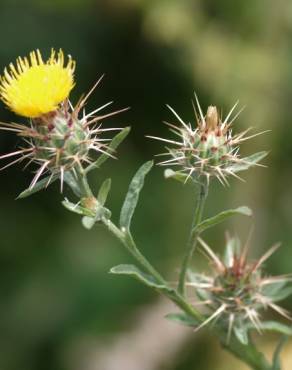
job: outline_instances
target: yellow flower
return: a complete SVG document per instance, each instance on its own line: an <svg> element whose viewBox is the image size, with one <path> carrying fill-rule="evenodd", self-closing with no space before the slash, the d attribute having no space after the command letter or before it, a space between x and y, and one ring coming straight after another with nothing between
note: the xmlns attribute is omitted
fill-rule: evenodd
<svg viewBox="0 0 292 370"><path fill-rule="evenodd" d="M16 113L22 116L33 118L37 117L55 110L58 108L58 104L65 100L68 96L74 85L74 80L73 75L75 67L75 63L70 56L66 66L64 66L64 55L61 49L56 56L56 52L52 49L50 57L47 62L43 62L42 57L39 50L31 52L29 58L23 58L19 57L16 62L16 67L11 63L8 70L4 69L4 75L1 79L0 86L0 97L9 108Z"/></svg>

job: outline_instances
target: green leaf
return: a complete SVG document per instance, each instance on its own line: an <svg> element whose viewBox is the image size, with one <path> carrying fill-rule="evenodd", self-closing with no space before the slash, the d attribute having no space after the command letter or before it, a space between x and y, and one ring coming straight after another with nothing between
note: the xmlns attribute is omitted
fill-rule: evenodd
<svg viewBox="0 0 292 370"><path fill-rule="evenodd" d="M131 222L132 217L134 213L139 197L140 192L143 188L144 182L145 177L151 169L153 165L153 161L148 161L141 166L136 173L133 178L131 182L125 199L121 210L120 219L120 227L129 230Z"/></svg>
<svg viewBox="0 0 292 370"><path fill-rule="evenodd" d="M171 169L166 169L164 172L164 177L167 179L173 179L183 183L185 183L188 176L188 175L178 171L175 171Z"/></svg>
<svg viewBox="0 0 292 370"><path fill-rule="evenodd" d="M96 221L94 217L84 216L82 219L82 224L86 229L90 230L94 226Z"/></svg>
<svg viewBox="0 0 292 370"><path fill-rule="evenodd" d="M112 179L108 178L102 184L99 191L97 198L98 202L103 206L105 203L109 192L111 187L111 180Z"/></svg>
<svg viewBox="0 0 292 370"><path fill-rule="evenodd" d="M78 204L79 203L75 204L65 199L66 200L62 201L62 204L65 208L74 213L85 216L94 217L95 215L95 213L93 211L83 207Z"/></svg>
<svg viewBox="0 0 292 370"><path fill-rule="evenodd" d="M237 327L235 326L233 330L234 330L235 335L240 342L245 345L249 344L248 343L248 337L247 328L244 326Z"/></svg>
<svg viewBox="0 0 292 370"><path fill-rule="evenodd" d="M200 324L199 321L190 316L185 313L170 313L165 316L165 318L172 321L186 326L195 327L199 325Z"/></svg>
<svg viewBox="0 0 292 370"><path fill-rule="evenodd" d="M260 152L259 152L247 157L241 159L241 161L232 165L228 167L228 170L233 171L231 172L235 173L246 170L255 165L260 161L267 156L268 152L264 151Z"/></svg>
<svg viewBox="0 0 292 370"><path fill-rule="evenodd" d="M290 325L285 325L285 324L274 321L263 321L265 322L261 322L260 327L262 330L269 331L277 332L284 335L292 336L292 326ZM251 325L247 325L248 329L254 329L254 326Z"/></svg>
<svg viewBox="0 0 292 370"><path fill-rule="evenodd" d="M112 154L127 136L129 133L131 128L129 127L125 127L124 129L120 131L117 135L115 135L108 146L108 151L106 151L110 154ZM85 170L86 173L96 168L98 168L110 157L107 153L102 153L96 161L88 166Z"/></svg>
<svg viewBox="0 0 292 370"><path fill-rule="evenodd" d="M283 300L288 297L292 295L292 287L290 286L284 286L287 284L287 280L282 282L278 282L274 283L264 286L262 291L265 296L267 296L272 299L273 302L277 302Z"/></svg>
<svg viewBox="0 0 292 370"><path fill-rule="evenodd" d="M273 366L272 370L281 370L281 362L280 355L284 346L286 343L288 338L284 335L283 335L279 341L279 342L276 347L273 356Z"/></svg>
<svg viewBox="0 0 292 370"><path fill-rule="evenodd" d="M235 215L239 215L252 216L252 212L251 209L245 206L244 206L234 209L227 210L220 213L213 217L207 219L203 221L198 225L195 227L200 233L211 227L216 225Z"/></svg>
<svg viewBox="0 0 292 370"><path fill-rule="evenodd" d="M169 293L173 291L172 289L168 287L157 282L154 277L141 271L139 268L134 265L125 264L121 264L110 269L110 273L115 274L124 275L128 275L134 277L148 287L168 292Z"/></svg>
<svg viewBox="0 0 292 370"><path fill-rule="evenodd" d="M49 175L36 183L32 189L29 188L21 192L16 199L22 199L27 197L47 187L50 179L51 175ZM53 175L50 181L50 185L52 183L60 177L57 175Z"/></svg>
<svg viewBox="0 0 292 370"><path fill-rule="evenodd" d="M84 216L82 219L82 223L85 228L89 230L94 226L96 222L98 222L103 218L109 219L111 216L111 211L106 208L102 206L98 206L96 210L96 212L94 216Z"/></svg>

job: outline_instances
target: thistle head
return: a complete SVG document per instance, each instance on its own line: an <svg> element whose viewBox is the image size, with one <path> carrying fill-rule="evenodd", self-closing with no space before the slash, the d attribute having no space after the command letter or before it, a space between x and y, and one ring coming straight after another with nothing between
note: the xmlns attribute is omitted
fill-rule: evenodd
<svg viewBox="0 0 292 370"><path fill-rule="evenodd" d="M227 342L234 333L242 342L247 341L247 334L249 329L254 328L259 332L263 329L261 318L262 311L270 308L290 320L291 318L287 311L276 304L275 302L286 297L284 293L287 282L291 280L291 276L267 276L263 271L263 263L278 249L279 245L275 245L256 261L249 261L247 255L247 245L242 249L238 238L228 238L226 246L225 257L221 260L201 238L199 241L205 254L211 262L212 272L210 275L198 274L190 273L190 286L196 287L196 294L199 299L206 307L208 314L205 321L197 329L220 318L220 326L227 334Z"/></svg>
<svg viewBox="0 0 292 370"><path fill-rule="evenodd" d="M53 49L50 57L46 63L43 62L40 51L30 53L30 61L26 58L18 58L16 68L10 63L10 72L6 69L0 85L0 97L11 110L20 115L30 118L29 124L2 123L0 128L14 132L23 139L25 145L15 152L3 155L0 158L17 158L3 168L24 160L35 163L39 166L29 188L32 189L43 174L48 173L48 184L53 176L59 177L61 181L61 190L65 171L83 170L83 166L91 164L93 160L92 156L94 152L106 154L112 156L106 142L111 140L99 137L104 131L120 129L105 129L101 128L100 120L122 111L122 110L100 116L96 114L113 102L109 102L89 113L85 113L85 105L89 96L102 79L100 78L89 93L73 107L68 98L70 92L74 85L73 76L75 64L70 57L65 67L64 62L64 56L61 50L56 57Z"/></svg>
<svg viewBox="0 0 292 370"><path fill-rule="evenodd" d="M163 141L171 145L171 147L167 147L167 152L162 154L171 158L160 162L159 164L165 166L175 166L176 172L170 171L166 172L166 177L174 177L179 174L184 176L185 180L191 179L198 182L203 175L209 178L216 177L222 184L227 183L227 177L230 175L238 178L237 172L256 164L265 155L258 153L262 155L256 157L240 158L239 151L240 144L251 137L245 136L249 130L234 136L231 130L231 123L236 119L240 112L231 117L237 105L237 102L227 115L223 121L216 106L209 106L205 115L203 113L198 100L196 96L196 101L197 107L194 106L194 110L196 119L196 128L189 123L185 123L179 115L170 107L168 107L180 122L179 127L166 121L165 123L170 127L170 131L175 134L178 139L174 140L170 139L165 139L151 136L149 137Z"/></svg>

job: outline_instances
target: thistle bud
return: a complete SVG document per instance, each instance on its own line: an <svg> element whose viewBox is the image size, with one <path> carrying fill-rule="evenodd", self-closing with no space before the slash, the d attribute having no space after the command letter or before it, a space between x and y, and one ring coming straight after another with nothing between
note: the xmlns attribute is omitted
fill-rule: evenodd
<svg viewBox="0 0 292 370"><path fill-rule="evenodd" d="M231 120L230 118L237 105L236 103L223 121L216 106L209 106L204 116L196 96L197 108L194 109L196 114L197 127L193 128L191 124L186 124L173 109L169 105L168 107L179 121L181 125L179 126L166 122L172 132L178 136L179 140L166 139L150 136L149 137L163 141L170 144L175 147L167 148L167 153L160 154L170 156L170 159L158 163L164 166L175 166L177 170L172 177L178 177L178 173L185 175L185 181L190 178L197 182L201 176L212 177L216 177L222 184L227 183L227 176L231 175L238 178L237 172L256 164L266 154L260 153L247 158L240 158L239 153L239 145L244 141L256 135L245 137L248 130L238 135L232 135L230 127L232 123L240 113L239 111Z"/></svg>
<svg viewBox="0 0 292 370"><path fill-rule="evenodd" d="M196 329L199 329L207 324L220 318L220 327L224 329L227 334L227 342L232 335L236 335L239 340L246 344L248 329L255 328L259 333L263 328L261 320L261 315L263 310L270 308L286 318L291 320L289 313L275 303L290 294L291 290L286 287L287 282L292 278L290 275L269 277L264 274L262 268L265 261L278 249L279 245L275 245L256 261L248 261L247 256L247 245L242 249L238 238L232 238L227 240L225 255L224 259L221 260L203 240L199 239L203 251L208 257L211 262L212 274L208 275L202 274L190 273L190 281L189 285L196 289L196 293L201 305L205 305L208 313L206 320Z"/></svg>

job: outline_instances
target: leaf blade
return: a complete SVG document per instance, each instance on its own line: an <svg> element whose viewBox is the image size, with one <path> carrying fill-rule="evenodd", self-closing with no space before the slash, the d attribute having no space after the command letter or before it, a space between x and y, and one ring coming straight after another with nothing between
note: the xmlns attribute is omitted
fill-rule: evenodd
<svg viewBox="0 0 292 370"><path fill-rule="evenodd" d="M99 190L97 198L98 202L103 206L105 203L111 187L111 180L112 179L108 178L102 184Z"/></svg>
<svg viewBox="0 0 292 370"><path fill-rule="evenodd" d="M125 229L129 231L132 218L139 199L139 195L143 187L145 178L151 169L153 165L153 161L148 161L141 166L136 173L133 178L129 186L128 191L123 204L120 215L120 227Z"/></svg>
<svg viewBox="0 0 292 370"><path fill-rule="evenodd" d="M235 209L232 209L221 212L218 214L201 222L200 224L195 227L199 232L202 232L209 228L218 224L235 215L239 215L252 216L252 212L250 208L245 206L242 206Z"/></svg>
<svg viewBox="0 0 292 370"><path fill-rule="evenodd" d="M182 313L171 313L166 315L165 318L171 321L181 324L185 326L194 327L198 326L200 323L199 321L190 316L185 313L181 312Z"/></svg>
<svg viewBox="0 0 292 370"><path fill-rule="evenodd" d="M16 199L23 199L40 191L48 186L48 182L50 184L57 180L60 177L57 175L53 176L50 181L51 174L36 183L32 189L28 188L29 189L26 189L19 194Z"/></svg>
<svg viewBox="0 0 292 370"><path fill-rule="evenodd" d="M247 157L242 158L240 162L238 163L236 163L228 167L228 171L229 170L234 173L240 172L248 169L253 166L254 166L260 161L268 155L268 152L264 151L262 151L251 155Z"/></svg>
<svg viewBox="0 0 292 370"><path fill-rule="evenodd" d="M172 288L170 288L157 282L156 282L155 278L148 274L147 274L134 265L126 264L123 264L115 266L114 267L110 269L109 273L114 274L131 276L143 283L145 285L151 288L157 289L161 291L165 291L169 293L173 292Z"/></svg>

